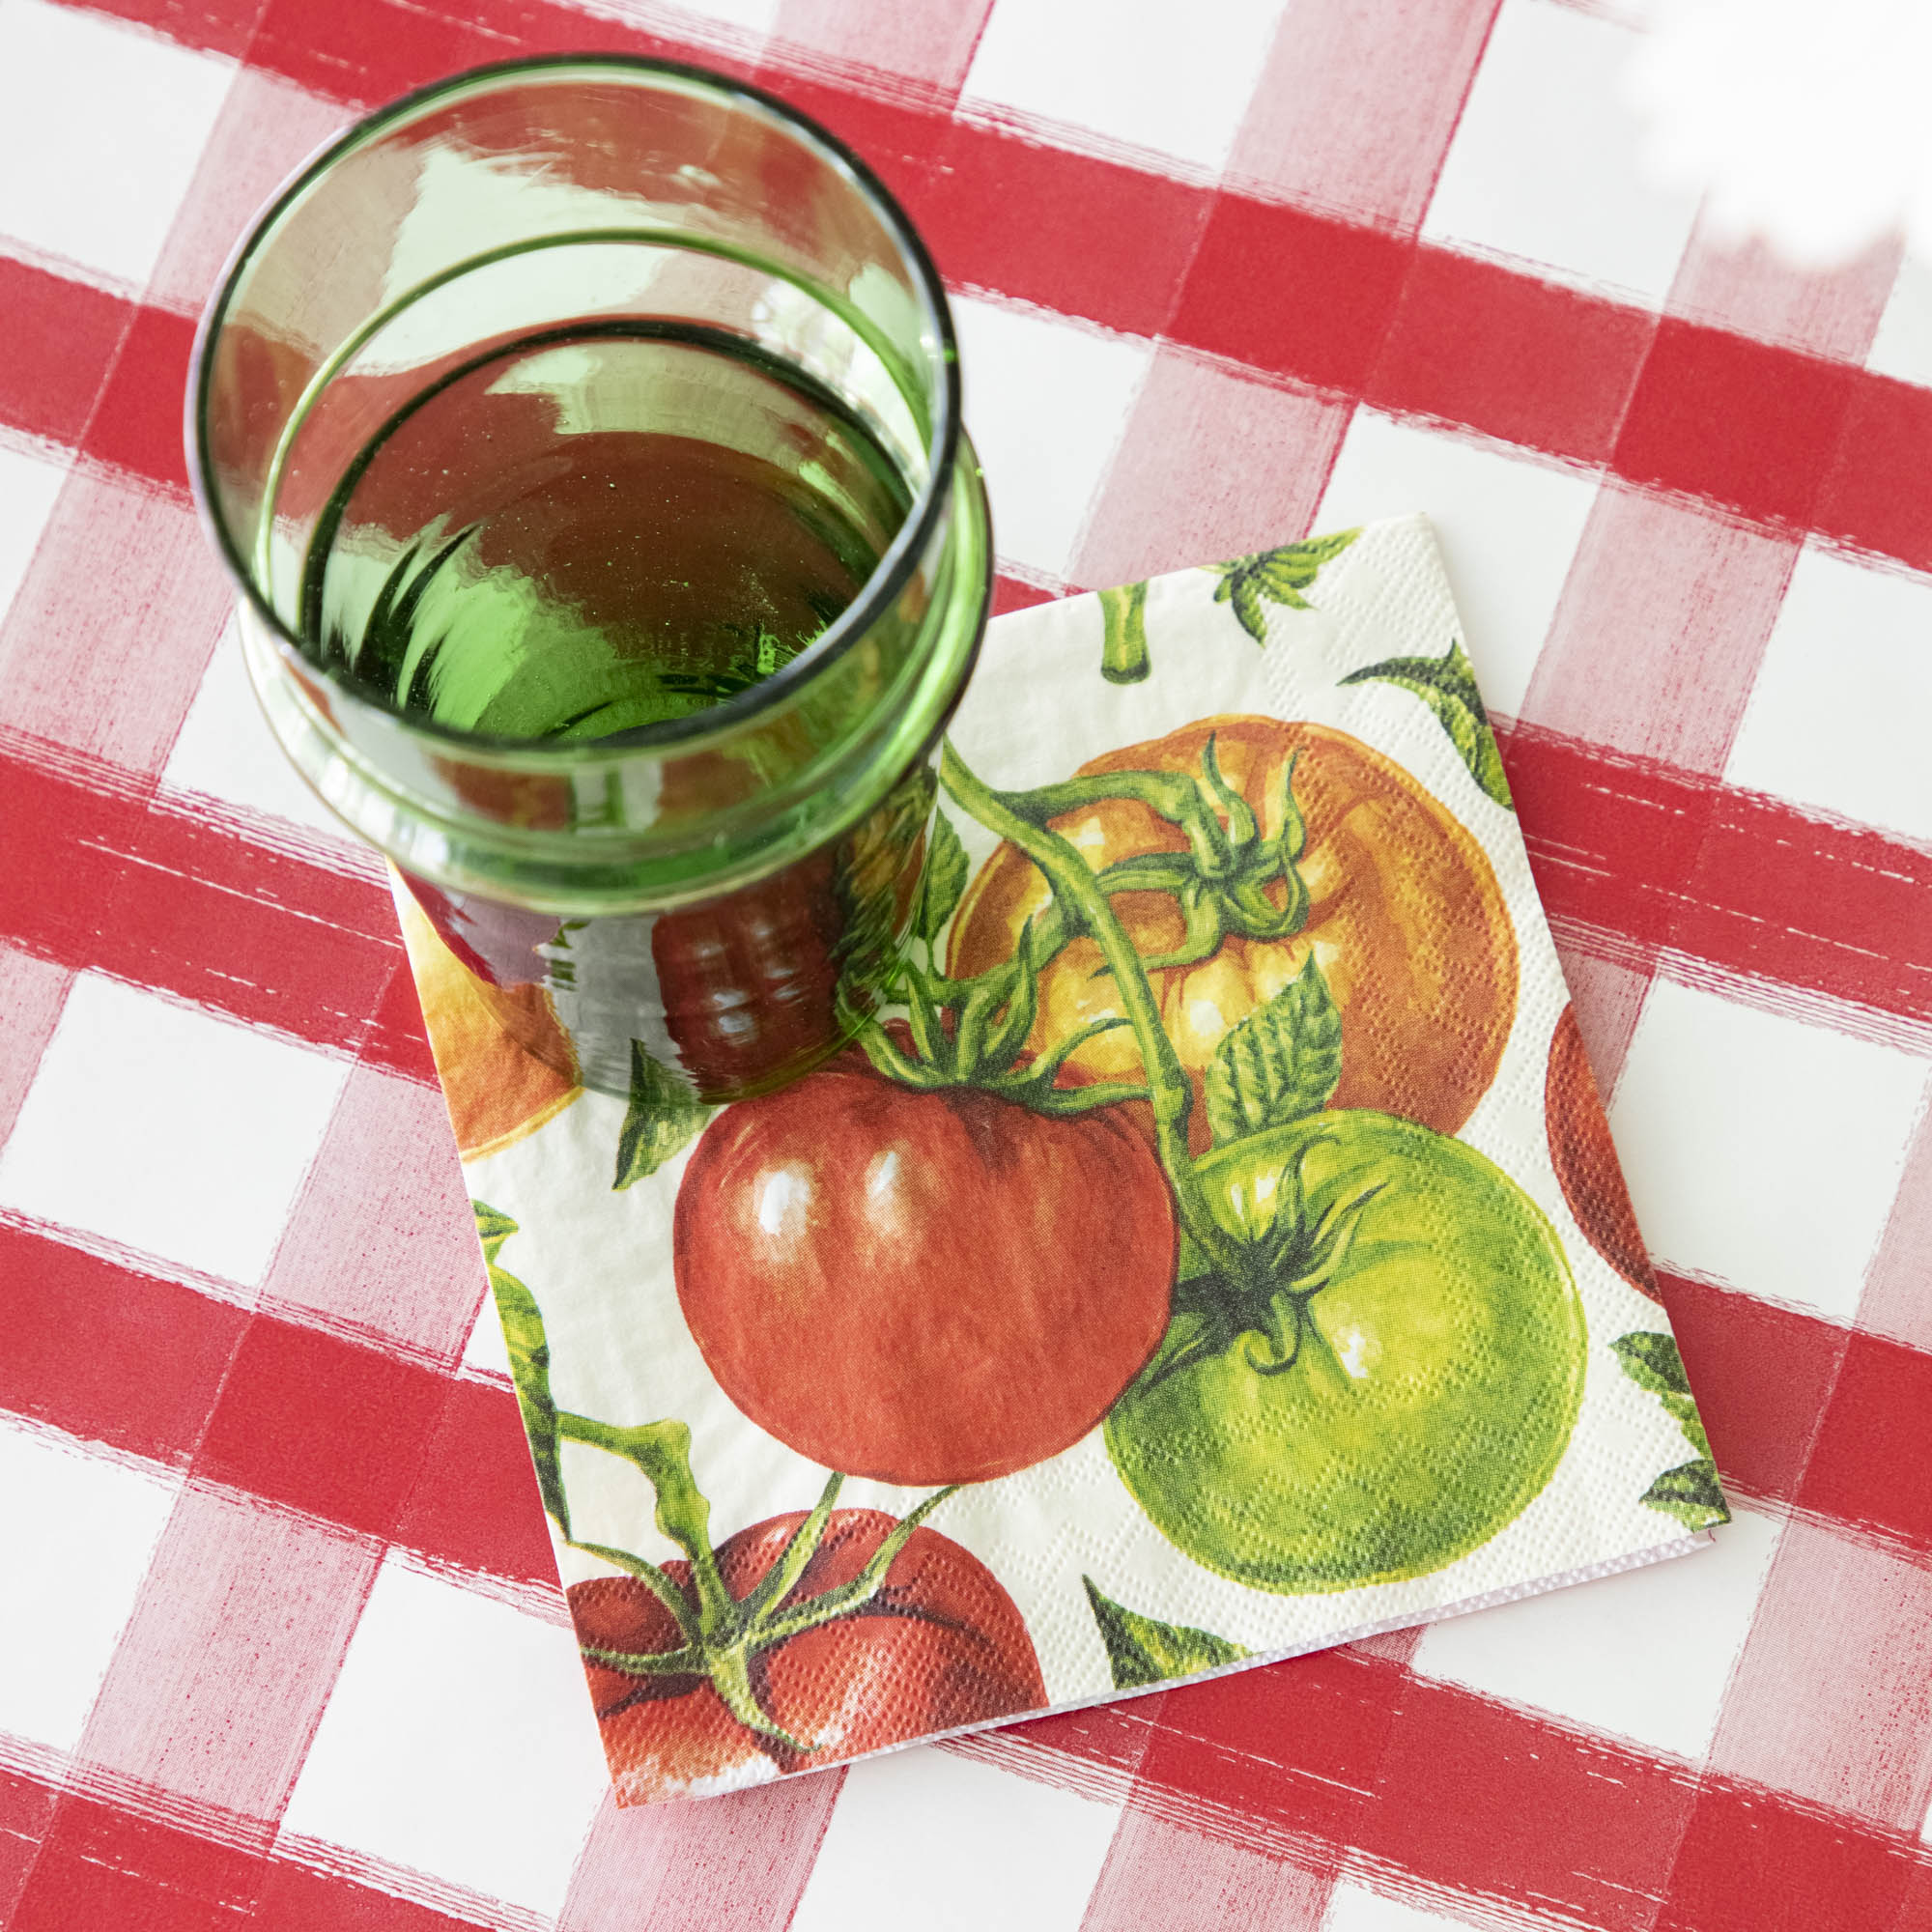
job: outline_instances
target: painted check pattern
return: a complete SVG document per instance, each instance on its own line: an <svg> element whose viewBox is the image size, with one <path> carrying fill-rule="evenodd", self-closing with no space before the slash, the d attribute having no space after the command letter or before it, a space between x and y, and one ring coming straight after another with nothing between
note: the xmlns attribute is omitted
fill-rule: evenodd
<svg viewBox="0 0 1932 1932"><path fill-rule="evenodd" d="M0 1925L12 1932L405 1932L1016 1925L1026 1932L1422 1932L1441 1925L1904 1932L1932 1927L1932 1122L1924 1112L1932 1023L1932 274L1884 248L1834 276L1795 275L1644 184L1616 85L1632 29L1581 0L720 0L698 12L539 0L117 0L0 4ZM1436 518L1579 1012L1739 1522L1706 1555L1439 1627L708 1804L617 1813L609 1804L522 1442L387 895L371 860L334 838L251 721L220 580L187 508L178 421L192 319L252 208L352 110L477 60L569 47L633 47L722 64L783 89L871 156L932 242L956 297L1009 606L1418 506Z"/></svg>

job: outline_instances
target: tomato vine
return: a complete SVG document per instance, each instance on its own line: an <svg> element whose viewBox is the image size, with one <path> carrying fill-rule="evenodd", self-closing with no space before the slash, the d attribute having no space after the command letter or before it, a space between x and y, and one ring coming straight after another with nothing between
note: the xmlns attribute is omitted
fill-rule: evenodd
<svg viewBox="0 0 1932 1932"><path fill-rule="evenodd" d="M673 1650L640 1654L582 1644L586 1660L636 1677L705 1677L739 1722L791 1751L808 1751L811 1743L792 1737L761 1707L751 1674L754 1657L807 1632L862 1608L878 1594L895 1560L920 1526L955 1491L942 1488L898 1520L854 1579L795 1604L788 1600L823 1539L845 1478L832 1472L814 1507L791 1535L777 1562L747 1596L733 1599L722 1574L709 1529L710 1504L696 1485L690 1463L690 1431L681 1421L666 1420L625 1429L561 1409L555 1414L559 1437L585 1443L634 1463L653 1487L657 1526L685 1553L697 1602L695 1609L686 1594L662 1568L625 1549L566 1535L569 1546L610 1563L645 1584L671 1617L684 1640Z"/></svg>
<svg viewBox="0 0 1932 1932"><path fill-rule="evenodd" d="M1173 824L1188 839L1185 852L1149 852L1113 863L1093 875L1107 895L1154 890L1173 895L1184 919L1182 945L1139 962L1150 973L1196 964L1213 955L1228 938L1277 941L1301 930L1308 916L1309 896L1296 866L1305 844L1306 827L1293 796L1293 759L1289 759L1281 779L1279 832L1264 838L1253 808L1222 776L1211 735L1202 751L1202 777L1168 771L1129 771L1080 777L1003 796L1010 810L1037 828L1073 810L1130 799ZM1057 893L1037 942L1037 961L1043 966L1072 938L1075 930ZM950 743L942 756L942 783L947 754L964 770ZM1271 888L1283 894L1277 905Z"/></svg>
<svg viewBox="0 0 1932 1932"><path fill-rule="evenodd" d="M1070 928L1086 931L1101 949L1140 1048L1155 1125L1157 1151L1170 1181L1182 1228L1203 1253L1219 1264L1233 1264L1235 1248L1212 1216L1187 1150L1187 1122L1193 1106L1193 1090L1162 1023L1144 963L1110 903L1107 888L1067 839L1045 822L1092 796L1091 781L1078 780L1019 794L999 793L974 775L949 739L942 748L940 773L943 789L979 822L1009 841L1035 863L1051 887L1061 919ZM1179 774L1133 774L1115 783L1136 782L1138 796L1161 795L1168 815L1188 831L1193 847L1225 859L1229 840L1197 785Z"/></svg>

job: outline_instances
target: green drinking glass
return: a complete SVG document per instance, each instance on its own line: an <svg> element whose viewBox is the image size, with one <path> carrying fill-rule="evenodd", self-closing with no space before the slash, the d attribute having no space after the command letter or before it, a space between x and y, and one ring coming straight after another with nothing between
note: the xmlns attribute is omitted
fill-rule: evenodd
<svg viewBox="0 0 1932 1932"><path fill-rule="evenodd" d="M982 482L960 425L956 342L941 281L912 226L871 172L830 134L769 95L691 68L614 56L570 56L486 68L423 90L354 127L293 180L240 248L202 324L189 400L190 468L203 516L239 587L243 651L271 727L301 775L347 824L388 856L499 1023L575 1082L625 1093L640 1048L708 1100L761 1092L834 1052L891 985L917 905L934 792L930 759L975 659L990 598L991 542Z"/></svg>

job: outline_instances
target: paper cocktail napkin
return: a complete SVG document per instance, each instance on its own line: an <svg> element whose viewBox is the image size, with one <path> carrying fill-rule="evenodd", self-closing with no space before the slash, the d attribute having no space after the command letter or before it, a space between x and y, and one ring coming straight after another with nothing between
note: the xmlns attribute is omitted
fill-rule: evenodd
<svg viewBox="0 0 1932 1932"><path fill-rule="evenodd" d="M858 1050L775 1094L707 1112L647 1061L632 1103L574 1089L497 1034L412 900L399 895L611 1772L624 1803L723 1791L965 1728L1318 1648L1688 1551L1725 1515L1707 1447L1635 1232L1432 532L1419 516L1000 618L952 729L906 1009Z"/></svg>

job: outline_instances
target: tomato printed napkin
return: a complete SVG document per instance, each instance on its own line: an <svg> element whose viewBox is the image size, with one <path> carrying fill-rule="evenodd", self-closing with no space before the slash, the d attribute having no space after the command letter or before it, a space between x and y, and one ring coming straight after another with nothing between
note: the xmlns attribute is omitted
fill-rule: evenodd
<svg viewBox="0 0 1932 1932"><path fill-rule="evenodd" d="M598 1722L622 1803L718 1793L937 1736L1328 1646L1691 1550L1727 1513L1678 1352L1656 1296L1430 526L1417 516L999 618L940 760L937 818L899 1005L836 1060L776 1094L709 1109L640 1044L630 1102L578 1088L513 1042L407 892L398 895Z"/></svg>

